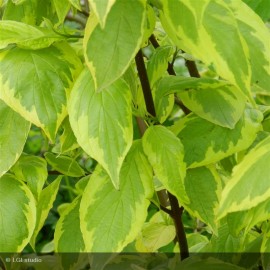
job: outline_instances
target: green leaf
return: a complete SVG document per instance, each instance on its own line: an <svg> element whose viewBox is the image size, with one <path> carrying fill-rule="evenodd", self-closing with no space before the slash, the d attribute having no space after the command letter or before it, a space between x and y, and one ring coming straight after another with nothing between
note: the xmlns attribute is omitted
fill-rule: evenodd
<svg viewBox="0 0 270 270"><path fill-rule="evenodd" d="M269 255L270 249L270 245L269 228L267 232L264 232L262 244L260 250L260 251L262 255L261 257L263 266L265 270L266 269L269 268L270 262L270 253Z"/></svg>
<svg viewBox="0 0 270 270"><path fill-rule="evenodd" d="M139 85L138 87L138 83L137 70L136 72L134 66L132 63L123 76L123 78L127 83L129 86L130 90L132 94L132 98L133 110L134 115L144 118L147 113L146 107L143 94L142 87Z"/></svg>
<svg viewBox="0 0 270 270"><path fill-rule="evenodd" d="M35 27L24 23L8 20L0 21L0 32L2 33L0 37L0 49L4 48L11 44L17 44L20 48L31 49L35 50L45 48L51 46L55 42L65 39L65 37L59 35L54 32L50 29L39 27Z"/></svg>
<svg viewBox="0 0 270 270"><path fill-rule="evenodd" d="M162 78L158 83L157 88L157 100L165 96L176 92L185 106L199 116L215 124L232 129L239 120L244 111L246 99L240 90L228 82L209 78L192 78L177 76L170 76Z"/></svg>
<svg viewBox="0 0 270 270"><path fill-rule="evenodd" d="M1 52L0 57L1 64L0 69L0 98L4 100L9 106L29 121L42 128L50 140L54 140L58 128L67 114L66 105L67 101L73 81L76 78L82 67L81 62L69 45L65 43L58 43L48 48L34 51L15 48Z"/></svg>
<svg viewBox="0 0 270 270"><path fill-rule="evenodd" d="M11 168L13 164L17 161L21 154L29 132L30 127L30 123L23 118L9 107L0 99L0 125L1 129L0 136L0 177Z"/></svg>
<svg viewBox="0 0 270 270"><path fill-rule="evenodd" d="M161 97L157 92L159 90L155 87L153 87L156 82L163 76L167 69L170 56L174 53L174 47L170 45L166 45L156 49L150 59L147 65L147 71L150 83L152 88L152 92L155 104L156 112L159 122L162 123L166 120L168 116L171 112L174 104L174 95L165 95Z"/></svg>
<svg viewBox="0 0 270 270"><path fill-rule="evenodd" d="M257 224L270 218L270 200L268 199L263 202L252 208L247 210L240 211L229 213L226 218L229 228L231 234L235 236L238 236L241 231L244 230L245 235L246 234Z"/></svg>
<svg viewBox="0 0 270 270"><path fill-rule="evenodd" d="M79 147L75 136L72 129L71 128L68 117L63 121L62 126L64 130L59 139L60 141L60 149L61 153L64 153L75 149Z"/></svg>
<svg viewBox="0 0 270 270"><path fill-rule="evenodd" d="M59 21L60 24L64 22L66 16L71 6L69 0L52 0L52 2L54 5Z"/></svg>
<svg viewBox="0 0 270 270"><path fill-rule="evenodd" d="M85 248L85 243L84 245L83 236L80 227L79 211L81 200L81 196L79 196L69 205L61 215L56 225L54 237L55 245L55 252L72 252L76 253L80 252L84 252Z"/></svg>
<svg viewBox="0 0 270 270"><path fill-rule="evenodd" d="M32 25L40 25L44 19L45 18L49 19L54 23L58 22L57 21L57 16L56 16L54 8L52 8L52 2L53 0L42 1L36 0L29 0L25 1L19 5L14 4L11 0L8 0L6 5L4 11L2 19L5 20L10 20L17 21Z"/></svg>
<svg viewBox="0 0 270 270"><path fill-rule="evenodd" d="M187 239L190 253L197 253L201 251L209 242L209 239L205 236L199 233L190 233L188 234L187 235ZM176 246L178 247L177 244ZM175 253L175 250L174 251Z"/></svg>
<svg viewBox="0 0 270 270"><path fill-rule="evenodd" d="M45 160L45 159L42 158L37 156L26 155L22 155L16 163L12 168L11 171L15 174L16 178L26 182L29 188L33 194L36 200L38 201L41 192L45 182L48 176L47 168L47 164Z"/></svg>
<svg viewBox="0 0 270 270"><path fill-rule="evenodd" d="M124 159L132 143L133 131L132 118L131 95L130 91L126 83L121 78L111 85L104 91L100 92L96 92L94 88L94 82L88 69L85 69L76 82L72 91L69 105L70 123L78 142L85 152L98 161L109 174L114 185L117 189L119 186L119 173Z"/></svg>
<svg viewBox="0 0 270 270"><path fill-rule="evenodd" d="M17 5L10 0L7 1L7 2L4 10L2 19L5 20L10 20L22 22L27 24L34 25L36 24L36 20L35 11L37 4L37 0L26 1L20 5Z"/></svg>
<svg viewBox="0 0 270 270"><path fill-rule="evenodd" d="M255 109L246 109L244 114L236 125L234 129L230 129L215 125L203 119L191 114L184 118L179 120L175 125L170 128L175 134L177 134L183 144L185 156L184 160L189 168L204 166L218 161L232 154L248 148L252 143L256 137L257 132L261 129L261 124L262 116L261 112Z"/></svg>
<svg viewBox="0 0 270 270"><path fill-rule="evenodd" d="M75 185L76 191L80 194L82 194L89 181L90 176L88 175L84 177L79 180Z"/></svg>
<svg viewBox="0 0 270 270"><path fill-rule="evenodd" d="M80 208L81 228L85 243L87 252L120 252L126 245L134 240L140 231L144 223L147 216L147 210L150 202L149 201L153 194L152 169L143 153L142 147L140 141L135 141L126 158L121 170L120 179L120 190L116 190L112 184L109 177L101 167L97 167L88 184L83 195Z"/></svg>
<svg viewBox="0 0 270 270"><path fill-rule="evenodd" d="M53 169L65 175L73 177L81 177L85 175L85 173L76 160L70 157L62 155L58 156L53 154L53 153L48 152L44 155L49 165L50 164L51 165Z"/></svg>
<svg viewBox="0 0 270 270"><path fill-rule="evenodd" d="M186 165L183 160L184 158L184 151L183 146L180 140L170 131L166 127L160 126L152 126L148 128L143 137L143 147L144 151L148 158L148 159L154 170L155 174L159 180L169 192L176 196L179 201L184 205L190 202L188 197L187 197L184 185L184 180L186 173Z"/></svg>
<svg viewBox="0 0 270 270"><path fill-rule="evenodd" d="M160 123L164 123L168 117L171 113L174 105L174 95L168 95L161 98L158 97L158 95L156 95L156 88L154 88L152 93L153 93L154 102L156 110L156 114L158 119Z"/></svg>
<svg viewBox="0 0 270 270"><path fill-rule="evenodd" d="M158 249L165 246L174 240L174 239L176 235L175 228L173 224L174 223L169 224L159 211L153 216L149 222L145 223L142 229L139 242L143 242L142 243L147 252L154 252L158 251Z"/></svg>
<svg viewBox="0 0 270 270"><path fill-rule="evenodd" d="M213 235L211 238L210 242L211 244L211 248L210 252L217 253L219 258L222 259L228 259L233 257L235 253L240 252L244 251L243 250L244 237L243 236L235 237L231 235L227 224L225 223L218 228L218 232L217 235Z"/></svg>
<svg viewBox="0 0 270 270"><path fill-rule="evenodd" d="M102 28L104 28L107 18L107 17L109 13L116 1L116 0L88 0L91 10L93 10L93 11L98 19L99 22ZM120 0L117 0L118 1Z"/></svg>
<svg viewBox="0 0 270 270"><path fill-rule="evenodd" d="M69 2L70 2L72 6L81 11L82 11L82 9L81 5L80 0L69 0Z"/></svg>
<svg viewBox="0 0 270 270"><path fill-rule="evenodd" d="M148 45L148 40L151 35L153 32L155 28L156 22L156 15L154 10L150 5L146 5L146 18L145 22L144 31L142 42L143 45L141 46L143 47Z"/></svg>
<svg viewBox="0 0 270 270"><path fill-rule="evenodd" d="M151 87L163 76L167 69L168 65L169 59L172 55L174 53L175 49L173 46L169 45L165 45L165 46L158 47L152 54L150 59L147 64L147 72L149 80Z"/></svg>
<svg viewBox="0 0 270 270"><path fill-rule="evenodd" d="M177 46L186 52L203 61L206 65L213 65L219 75L235 85L249 96L251 74L248 59L249 53L246 45L239 31L236 19L226 3L221 0L213 0L196 1L188 0L184 1L178 0L163 0L163 8L161 14L161 21L167 33ZM181 10L181 16L179 16L179 10ZM227 45L229 41L230 46Z"/></svg>
<svg viewBox="0 0 270 270"><path fill-rule="evenodd" d="M44 189L42 191L40 195L40 197L37 203L36 222L35 228L30 242L32 247L34 248L35 246L36 237L43 226L46 219L48 215L50 210L52 207L58 193L59 186L62 178L60 175L57 179Z"/></svg>
<svg viewBox="0 0 270 270"><path fill-rule="evenodd" d="M219 218L224 217L227 213L232 212L246 210L258 205L262 202L270 198L270 177L268 169L269 164L270 160L270 153L269 149L270 145L270 138L268 137L255 146L244 158L238 165L234 167L232 178L228 181L222 193L221 202L220 200Z"/></svg>
<svg viewBox="0 0 270 270"><path fill-rule="evenodd" d="M270 2L267 0L243 0L243 2L244 2L251 8L265 21L269 20L270 18Z"/></svg>
<svg viewBox="0 0 270 270"><path fill-rule="evenodd" d="M255 84L265 90L269 96L270 92L269 90L270 78L270 61L269 30L257 14L256 14L248 7L241 1L226 0L229 4L229 6L233 11L238 23L238 26L244 39L248 45L250 56L249 56L252 73L251 83ZM270 16L270 3L268 0L268 11ZM260 2L260 0L257 1Z"/></svg>
<svg viewBox="0 0 270 270"><path fill-rule="evenodd" d="M221 180L219 175L214 167L201 167L187 170L187 174L185 180L185 186L186 192L190 200L190 204L184 207L192 214L208 225L216 234L217 230L216 215L216 211L218 206L221 193Z"/></svg>
<svg viewBox="0 0 270 270"><path fill-rule="evenodd" d="M94 79L94 83L95 89L100 90L105 88L122 76L135 56L140 47L143 36L143 30L146 13L145 0L140 0L127 2L126 0L117 0L115 4L112 7L107 19L106 24L103 29L98 23L97 19L94 14L91 14L86 27L84 41L84 47L86 63Z"/></svg>
<svg viewBox="0 0 270 270"><path fill-rule="evenodd" d="M204 257L200 258L200 256L192 256L188 258L177 264L175 269L195 270L199 270L197 269L204 270L243 270L245 269L234 264L229 263L210 257L206 258Z"/></svg>
<svg viewBox="0 0 270 270"><path fill-rule="evenodd" d="M180 93L179 96L184 105L196 114L201 117L215 124L225 127L233 129L243 114L245 108L245 104L246 100L243 94L236 87L225 82L217 81L213 80L209 80L210 84L208 86L204 79L199 79L197 89L191 89L187 91ZM199 86L202 81L201 87Z"/></svg>
<svg viewBox="0 0 270 270"><path fill-rule="evenodd" d="M18 180L12 175L6 174L0 178L0 232L1 230L0 239L0 252L21 252L28 243L30 239L35 227L36 217L36 211L35 200L31 192L26 185L22 182Z"/></svg>

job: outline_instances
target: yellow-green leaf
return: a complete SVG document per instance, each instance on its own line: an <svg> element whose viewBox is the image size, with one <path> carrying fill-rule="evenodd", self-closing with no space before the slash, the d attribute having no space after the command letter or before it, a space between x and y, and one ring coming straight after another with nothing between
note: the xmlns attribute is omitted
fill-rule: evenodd
<svg viewBox="0 0 270 270"><path fill-rule="evenodd" d="M80 177L85 175L85 173L76 160L75 160L70 157L62 155L57 156L52 153L48 152L44 155L47 161L52 167L54 169L65 175L73 177Z"/></svg>
<svg viewBox="0 0 270 270"><path fill-rule="evenodd" d="M22 182L18 180L12 175L6 174L0 178L0 248L0 253L9 252L21 252L28 243L30 239L35 227L36 217L36 211L35 200L31 192L27 186Z"/></svg>
<svg viewBox="0 0 270 270"><path fill-rule="evenodd" d="M60 143L60 152L63 153L73 150L79 147L76 138L70 125L69 119L68 117L63 121L62 126L64 130L59 139Z"/></svg>
<svg viewBox="0 0 270 270"><path fill-rule="evenodd" d="M59 186L62 178L60 175L58 178L44 189L42 190L38 201L37 201L36 222L34 231L30 242L32 247L34 248L35 246L36 237L44 224L45 221L48 216L49 212L52 207L58 192Z"/></svg>
<svg viewBox="0 0 270 270"><path fill-rule="evenodd" d="M192 214L208 225L216 234L217 230L216 215L216 211L218 206L221 193L221 179L219 175L214 167L200 167L196 168L187 170L187 174L185 180L185 186L187 194L190 200L190 204L189 204L184 207Z"/></svg>
<svg viewBox="0 0 270 270"><path fill-rule="evenodd" d="M182 49L188 53L201 60L208 65L212 65L220 76L234 84L246 94L249 96L251 75L249 61L248 63L249 52L246 44L242 37L238 27L237 21L234 15L224 0L202 0L198 1L188 0L183 1L179 0L162 0L163 7L161 14L161 21L170 38ZM228 41L230 45L228 47ZM180 10L181 16L179 14Z"/></svg>
<svg viewBox="0 0 270 270"><path fill-rule="evenodd" d="M40 194L44 184L48 177L47 166L45 159L37 156L26 155L22 155L16 163L12 168L11 171L15 174L16 178L26 182L29 188L33 194L36 200L38 201Z"/></svg>
<svg viewBox="0 0 270 270"><path fill-rule="evenodd" d="M220 218L231 212L241 211L249 209L258 205L264 201L270 198L270 176L269 172L270 152L270 138L268 137L253 148L244 158L238 165L234 167L232 178L228 181L222 193L219 211L219 218Z"/></svg>
<svg viewBox="0 0 270 270"><path fill-rule="evenodd" d="M183 146L180 140L169 130L165 127L161 126L152 126L148 128L143 137L143 147L144 151L148 158L148 159L154 170L155 174L159 180L169 192L176 196L179 201L183 204L189 203L189 198L187 197L184 185L184 180L186 173L186 165L184 162L184 151Z"/></svg>
<svg viewBox="0 0 270 270"><path fill-rule="evenodd" d="M15 48L1 52L0 57L1 64L0 69L0 98L4 100L10 107L20 114L26 119L44 130L49 139L54 140L58 128L67 114L66 105L70 90L73 84L73 80L76 78L82 67L81 62L69 45L65 43L59 43L48 48L34 51Z"/></svg>
<svg viewBox="0 0 270 270"><path fill-rule="evenodd" d="M257 85L263 89L270 94L269 88L270 82L270 47L269 43L270 37L269 29L267 27L258 15L240 0L226 0L229 6L232 10L237 20L238 26L244 39L246 42L249 50L250 56L249 58L252 72L251 82ZM268 9L270 9L270 2L268 2Z"/></svg>
<svg viewBox="0 0 270 270"><path fill-rule="evenodd" d="M139 238L136 243L136 247L140 252L142 248L140 245L144 245L143 246L144 251L151 252L157 252L159 248L160 248L167 245L175 239L176 233L174 225L172 221L172 219L170 224L167 220L172 218L168 217L163 217L162 213L159 211L151 218L149 222L145 223L139 236Z"/></svg>
<svg viewBox="0 0 270 270"><path fill-rule="evenodd" d="M102 28L105 26L106 20L109 13L112 8L112 7L116 1L117 0L88 0L91 9L96 15Z"/></svg>
<svg viewBox="0 0 270 270"><path fill-rule="evenodd" d="M235 236L239 235L242 229L246 235L253 226L270 218L270 199L268 199L261 203L260 203L252 208L247 210L240 211L229 213L226 217L227 222L229 227L230 233Z"/></svg>
<svg viewBox="0 0 270 270"><path fill-rule="evenodd" d="M57 17L58 15L59 23L63 23L67 14L69 10L71 5L70 4L69 0L52 0L52 2L56 11Z"/></svg>
<svg viewBox="0 0 270 270"><path fill-rule="evenodd" d="M144 223L147 216L147 210L150 202L149 199L153 196L152 169L143 152L140 141L135 141L126 158L121 170L120 179L120 189L116 190L112 184L109 177L99 165L91 177L82 197L80 209L81 229L87 252L119 252L128 244L134 240L140 231Z"/></svg>
<svg viewBox="0 0 270 270"><path fill-rule="evenodd" d="M195 78L176 76L168 76L163 78L157 83L156 98L158 100L173 93L177 93L181 100L187 108L199 116L215 124L229 128L234 128L235 124L238 122L244 111L245 107L246 99L242 92L235 86L225 81L208 78Z"/></svg>
<svg viewBox="0 0 270 270"><path fill-rule="evenodd" d="M32 49L36 50L48 47L55 42L65 39L65 37L57 34L50 29L43 28L41 27L33 26L20 22L13 21L9 20L2 20L0 23L0 33L1 31L0 40L0 49L4 48L11 44L17 44L19 47L27 49Z"/></svg>
<svg viewBox="0 0 270 270"><path fill-rule="evenodd" d="M146 5L144 0L129 1L123 0L117 0L111 8L110 12L107 17L106 24L103 29L100 25L94 13L91 14L88 20L85 32L84 43L84 48L86 63L93 77L95 89L101 90L108 86L122 76L135 56L140 47L142 41L144 24L146 13Z"/></svg>
<svg viewBox="0 0 270 270"><path fill-rule="evenodd" d="M0 177L11 168L13 164L17 161L21 154L29 132L30 127L30 123L23 118L17 113L14 111L1 100L0 101L0 129L1 127L0 136Z"/></svg>
<svg viewBox="0 0 270 270"><path fill-rule="evenodd" d="M231 129L219 126L205 120L193 114L190 114L184 118L179 120L175 125L170 128L180 139L184 147L184 151L185 155L184 160L189 168L204 166L218 161L232 154L248 148L252 143L256 137L257 132L261 129L262 113L255 109L246 109L244 114L237 123L234 129Z"/></svg>
<svg viewBox="0 0 270 270"><path fill-rule="evenodd" d="M104 91L96 92L94 88L94 82L88 69L85 69L76 82L71 94L69 107L70 123L79 144L88 154L99 162L108 173L115 187L119 188L119 173L124 159L132 143L133 133L131 95L130 90L124 80L120 79L111 85Z"/></svg>
<svg viewBox="0 0 270 270"><path fill-rule="evenodd" d="M77 253L85 251L85 246L80 228L79 210L81 201L81 196L79 196L69 205L61 215L56 225L54 237L55 245L55 252L73 252Z"/></svg>

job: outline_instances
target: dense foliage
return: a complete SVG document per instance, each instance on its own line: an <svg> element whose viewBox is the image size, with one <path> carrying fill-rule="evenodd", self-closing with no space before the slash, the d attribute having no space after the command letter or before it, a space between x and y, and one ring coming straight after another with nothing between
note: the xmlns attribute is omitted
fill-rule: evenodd
<svg viewBox="0 0 270 270"><path fill-rule="evenodd" d="M270 34L269 30L270 2L265 0L73 0L2 0L0 7L0 253L22 253L75 252L68 260L60 260L63 269L83 269L85 262L90 264L92 269L197 269L238 269L270 266L270 223L270 109ZM134 254L114 260L112 254L93 254L95 252L130 252ZM153 258L134 255L141 252L158 252L164 256ZM206 260L193 254L210 254ZM84 252L93 253L88 259ZM253 256L245 256L250 252L254 252Z"/></svg>

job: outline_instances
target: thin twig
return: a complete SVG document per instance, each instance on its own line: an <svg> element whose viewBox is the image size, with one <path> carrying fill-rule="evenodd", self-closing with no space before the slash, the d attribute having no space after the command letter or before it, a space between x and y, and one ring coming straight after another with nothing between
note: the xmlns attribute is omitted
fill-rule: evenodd
<svg viewBox="0 0 270 270"><path fill-rule="evenodd" d="M172 216L172 211L171 210L167 208L162 205L160 205L160 209L171 216Z"/></svg>
<svg viewBox="0 0 270 270"><path fill-rule="evenodd" d="M180 254L181 260L183 260L189 257L189 252L187 240L186 235L184 228L184 226L182 220L182 215L184 208L179 206L179 204L177 199L175 196L168 192L168 196L170 201L171 207L171 215L173 219L175 225L177 238L180 248Z"/></svg>
<svg viewBox="0 0 270 270"><path fill-rule="evenodd" d="M195 61L193 61L185 59L185 64L188 70L191 77L201 78L200 77L200 75L197 68Z"/></svg>
<svg viewBox="0 0 270 270"><path fill-rule="evenodd" d="M143 54L141 50L140 49L135 58L135 60L138 72L140 81L142 86L143 93L146 105L147 110L150 115L154 117L156 117L156 113L153 99L151 91L150 85L147 74L143 58Z"/></svg>

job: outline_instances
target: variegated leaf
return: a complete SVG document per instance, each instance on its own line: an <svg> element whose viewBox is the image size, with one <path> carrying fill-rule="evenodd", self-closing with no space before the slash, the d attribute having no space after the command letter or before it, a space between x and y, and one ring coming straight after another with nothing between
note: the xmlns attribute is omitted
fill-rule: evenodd
<svg viewBox="0 0 270 270"><path fill-rule="evenodd" d="M109 13L116 1L117 0L88 0L91 10L95 13L102 28L104 28L106 21L107 17Z"/></svg>
<svg viewBox="0 0 270 270"><path fill-rule="evenodd" d="M190 204L185 207L191 214L198 218L205 223L217 234L216 211L218 207L222 189L221 188L222 183L220 177L218 173L214 167L200 167L196 168L187 170L187 174L185 180L185 188L188 196L190 200Z"/></svg>
<svg viewBox="0 0 270 270"><path fill-rule="evenodd" d="M4 48L11 44L17 44L19 47L27 49L40 49L48 47L55 42L65 39L65 37L58 34L49 29L29 25L24 23L8 20L2 20L0 23L0 33L1 31L0 40L0 49Z"/></svg>
<svg viewBox="0 0 270 270"><path fill-rule="evenodd" d="M36 156L27 155L23 154L12 168L11 171L15 174L16 178L26 182L29 188L33 194L36 200L38 201L41 192L45 182L47 180L48 174L47 168L47 164L44 158L43 158Z"/></svg>
<svg viewBox="0 0 270 270"><path fill-rule="evenodd" d="M180 140L170 131L166 127L160 126L152 126L148 128L143 137L143 147L144 151L147 156L149 161L153 168L156 175L159 180L169 192L176 196L179 201L184 205L190 202L187 196L184 185L184 180L186 173L186 165L184 162L184 151L183 146Z"/></svg>
<svg viewBox="0 0 270 270"><path fill-rule="evenodd" d="M21 252L28 243L30 239L35 227L36 217L36 211L35 200L31 192L27 186L22 182L18 180L13 176L9 174L6 174L0 178L0 232L1 230L0 239L0 253L9 252L9 253L16 252Z"/></svg>
<svg viewBox="0 0 270 270"><path fill-rule="evenodd" d="M76 253L85 251L85 246L82 233L80 229L79 211L81 200L81 196L79 196L67 207L61 215L56 225L55 232L54 240L55 244L55 252L74 252Z"/></svg>
<svg viewBox="0 0 270 270"><path fill-rule="evenodd" d="M82 199L80 209L81 229L87 252L120 252L128 244L134 240L140 231L144 223L147 216L147 210L150 202L149 199L153 196L152 169L143 152L140 141L135 141L126 158L121 170L120 179L120 189L116 190L112 184L106 172L99 166L97 167L85 189Z"/></svg>
<svg viewBox="0 0 270 270"><path fill-rule="evenodd" d="M148 45L148 40L151 35L153 32L155 28L156 24L156 15L154 9L149 5L147 5L146 8L146 18L145 22L144 31L142 42L143 45L141 46L143 47Z"/></svg>
<svg viewBox="0 0 270 270"><path fill-rule="evenodd" d="M252 208L247 210L240 211L229 213L226 217L227 222L229 227L230 233L235 236L238 236L242 230L243 230L246 235L253 226L270 218L270 199L268 199L260 203Z"/></svg>
<svg viewBox="0 0 270 270"><path fill-rule="evenodd" d="M45 221L48 216L49 212L52 207L58 192L59 186L62 178L60 175L58 178L44 189L42 190L38 201L37 202L36 225L30 242L32 247L34 248L35 246L36 237L43 226Z"/></svg>
<svg viewBox="0 0 270 270"><path fill-rule="evenodd" d="M179 120L175 125L170 128L180 139L184 147L184 151L185 155L184 160L189 168L204 166L218 161L232 154L248 148L252 143L256 137L257 132L261 129L262 113L255 109L246 109L245 113L239 120L234 129L230 129L213 124L193 114L191 114L184 118Z"/></svg>
<svg viewBox="0 0 270 270"><path fill-rule="evenodd" d="M243 0L244 4L245 3L257 13L263 20L264 21L266 21L270 19L270 2L267 0Z"/></svg>
<svg viewBox="0 0 270 270"><path fill-rule="evenodd" d="M152 86L163 76L167 69L169 59L173 53L175 49L172 45L166 45L168 46L163 46L156 49L148 62L147 67L147 71L150 83L152 88L152 92L155 104L156 112L159 122L162 123L166 120L168 116L171 112L173 108L174 102L174 96L173 94L160 97L161 96L157 93L158 89Z"/></svg>
<svg viewBox="0 0 270 270"><path fill-rule="evenodd" d="M0 177L11 168L13 164L17 161L21 154L27 138L29 131L30 127L30 123L23 118L17 113L14 111L1 100L0 101Z"/></svg>
<svg viewBox="0 0 270 270"><path fill-rule="evenodd" d="M34 51L15 48L0 52L0 59L1 63L0 70L0 98L4 100L9 106L29 121L42 128L50 140L54 140L58 128L63 120L67 115L66 106L67 101L73 81L81 70L82 66L79 59L69 45L65 43L59 43L49 48Z"/></svg>
<svg viewBox="0 0 270 270"><path fill-rule="evenodd" d="M175 239L176 233L175 227L172 220L168 214L164 214L163 212L159 211L153 215L149 221L145 223L139 235L136 240L136 249L140 252L157 252L159 248L163 247L167 245Z"/></svg>
<svg viewBox="0 0 270 270"><path fill-rule="evenodd" d="M51 1L54 6L59 22L61 25L65 20L65 18L67 14L69 11L71 5L69 1L70 0L51 0Z"/></svg>
<svg viewBox="0 0 270 270"><path fill-rule="evenodd" d="M85 31L84 44L84 48L86 63L94 79L94 85L96 90L102 90L118 79L127 69L140 47L143 37L143 30L146 13L146 5L144 0L129 1L123 0L117 0L107 17L106 25L102 29L94 13L90 15Z"/></svg>
<svg viewBox="0 0 270 270"><path fill-rule="evenodd" d="M270 138L268 137L253 148L244 158L238 165L234 167L232 178L228 181L222 193L222 197L220 203L219 213L219 218L224 217L227 213L246 210L259 205L261 203L270 198L270 175L268 169L269 169L270 155Z"/></svg>
<svg viewBox="0 0 270 270"><path fill-rule="evenodd" d="M88 154L99 162L108 173L115 187L119 189L119 173L124 159L132 143L133 133L131 98L131 94L127 84L121 79L118 80L103 91L99 92L95 92L94 82L88 69L85 69L76 82L71 95L69 107L70 123L79 144Z"/></svg>
<svg viewBox="0 0 270 270"><path fill-rule="evenodd" d="M225 81L208 78L193 78L177 76L168 76L161 79L157 84L157 88L156 92L157 100L159 100L163 97L176 92L186 107L199 116L215 124L229 128L234 128L235 124L238 122L244 111L245 107L246 99L242 92L235 86Z"/></svg>
<svg viewBox="0 0 270 270"><path fill-rule="evenodd" d="M269 43L270 37L269 31L264 23L259 16L255 13L246 5L240 0L226 0L229 6L232 10L237 20L238 25L242 35L248 46L250 55L250 62L252 73L251 83L255 84L263 89L270 95L269 84L270 86L270 47ZM270 10L270 1L268 7Z"/></svg>
<svg viewBox="0 0 270 270"><path fill-rule="evenodd" d="M150 58L147 64L147 72L149 80L151 87L155 84L155 82L161 78L165 73L167 69L168 65L169 58L171 57L175 50L174 46L169 45L165 45L167 46L162 46L157 48L153 53Z"/></svg>
<svg viewBox="0 0 270 270"><path fill-rule="evenodd" d="M188 0L183 1L179 0L164 0L161 15L161 21L170 38L182 49L188 53L201 60L206 64L214 66L219 75L234 84L246 94L250 97L250 83L251 77L250 66L248 61L249 53L247 46L238 28L237 21L227 4L221 0L202 0L198 1ZM230 46L227 45L229 41Z"/></svg>
<svg viewBox="0 0 270 270"><path fill-rule="evenodd" d="M58 155L58 156L52 153L48 152L44 155L48 163L49 164L53 167L52 168L65 175L73 177L81 177L85 175L85 173L81 166L79 165L77 161L70 157L62 155Z"/></svg>
<svg viewBox="0 0 270 270"><path fill-rule="evenodd" d="M62 126L64 130L59 139L60 141L60 152L63 153L71 151L79 147L76 138L70 125L69 119L68 117L63 121Z"/></svg>

